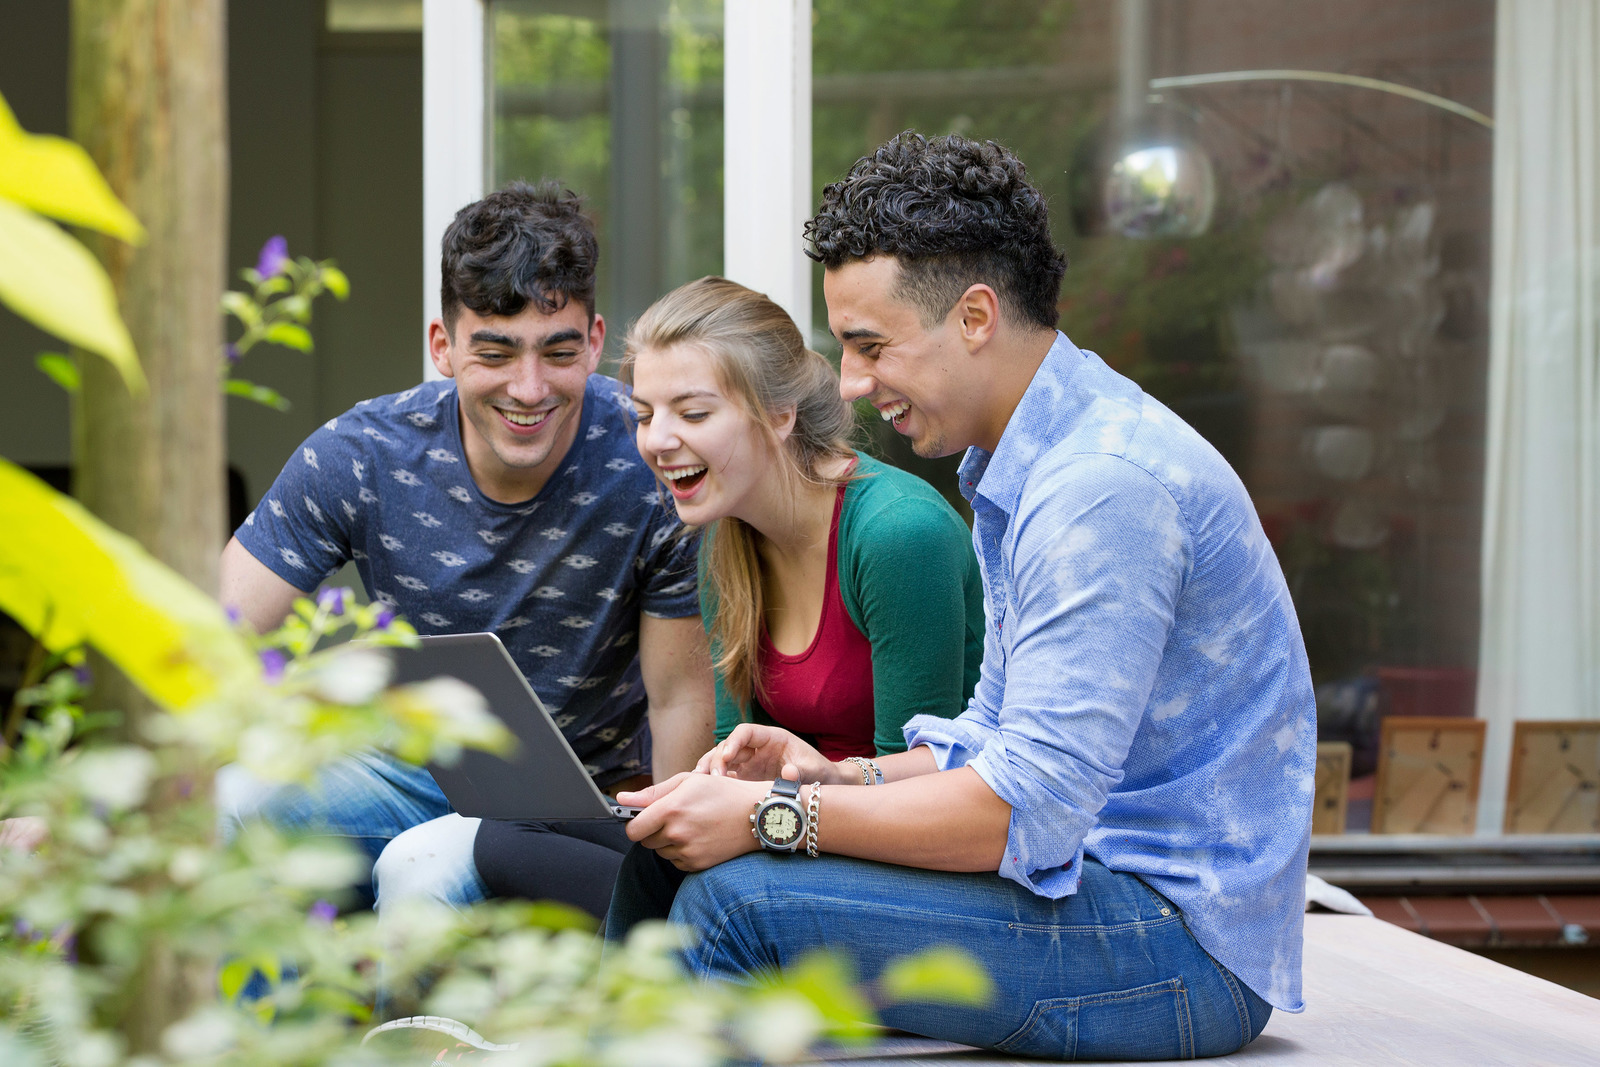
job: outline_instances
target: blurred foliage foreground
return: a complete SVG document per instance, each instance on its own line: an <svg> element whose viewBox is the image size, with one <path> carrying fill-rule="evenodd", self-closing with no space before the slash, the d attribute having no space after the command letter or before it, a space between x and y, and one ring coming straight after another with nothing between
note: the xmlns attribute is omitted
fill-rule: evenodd
<svg viewBox="0 0 1600 1067"><path fill-rule="evenodd" d="M24 686L4 716L0 771L0 1062L10 1067L156 1067L163 1064L302 1065L422 1062L418 1053L364 1045L380 975L393 1012L453 1016L517 1050L494 1054L504 1064L712 1064L739 1057L792 1060L819 1038L869 1035L874 1002L911 999L982 1003L988 982L971 961L948 952L900 961L870 990L857 990L837 960L819 956L757 987L708 986L687 978L676 955L684 931L652 924L605 957L586 917L555 906L507 902L402 915L380 932L370 911L340 916L338 906L369 873L365 857L329 838L290 838L259 825L221 841L210 789L216 769L233 761L268 781L310 781L319 767L357 750L376 747L415 761L448 760L465 746L501 749L511 740L475 690L450 678L393 688L386 647L412 642L415 631L381 607L355 607L344 590L300 602L282 629L260 639L241 634L217 603L76 504L0 459L0 606L38 640ZM143 234L78 145L22 132L0 99L0 301L80 349L113 361L134 393L147 387L103 269L54 219L138 242ZM84 710L83 648L91 646L153 699L160 710L133 722ZM150 1017L151 990L177 1009L169 1020Z"/></svg>

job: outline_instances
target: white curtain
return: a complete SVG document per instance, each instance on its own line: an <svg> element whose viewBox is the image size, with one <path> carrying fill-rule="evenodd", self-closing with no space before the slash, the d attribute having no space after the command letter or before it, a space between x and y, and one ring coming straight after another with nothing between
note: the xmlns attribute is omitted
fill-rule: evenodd
<svg viewBox="0 0 1600 1067"><path fill-rule="evenodd" d="M1600 0L1501 0L1497 15L1490 374L1483 540L1483 597L1478 714L1489 722L1478 832L1501 832L1513 720L1600 718L1600 279Z"/></svg>

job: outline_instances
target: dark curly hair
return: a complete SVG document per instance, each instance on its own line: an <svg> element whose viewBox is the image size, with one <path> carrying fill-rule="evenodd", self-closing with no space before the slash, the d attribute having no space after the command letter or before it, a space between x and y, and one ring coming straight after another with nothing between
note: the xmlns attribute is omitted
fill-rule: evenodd
<svg viewBox="0 0 1600 1067"><path fill-rule="evenodd" d="M531 303L546 315L560 310L572 299L583 304L592 322L595 311L595 279L599 253L593 222L582 212L582 197L549 180L536 186L517 181L458 211L442 240L441 316L451 333L463 306L484 316L514 316Z"/></svg>
<svg viewBox="0 0 1600 1067"><path fill-rule="evenodd" d="M885 253L896 258L901 266L897 294L918 308L927 327L941 320L968 287L979 282L992 285L1008 313L1048 329L1056 327L1059 286L1067 261L1051 241L1045 197L1027 181L1025 165L1008 149L992 141L979 142L953 135L930 140L908 129L856 162L845 178L824 188L819 213L804 226L808 255L828 268Z"/></svg>

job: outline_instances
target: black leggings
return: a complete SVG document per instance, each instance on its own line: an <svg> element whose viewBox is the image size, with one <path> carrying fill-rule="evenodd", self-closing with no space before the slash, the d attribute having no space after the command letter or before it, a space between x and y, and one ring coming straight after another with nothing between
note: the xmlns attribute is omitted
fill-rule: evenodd
<svg viewBox="0 0 1600 1067"><path fill-rule="evenodd" d="M622 860L613 896L611 910L605 921L604 932L607 941L622 941L635 923L647 920L666 920L678 890L687 875L652 850L635 843Z"/></svg>
<svg viewBox="0 0 1600 1067"><path fill-rule="evenodd" d="M491 896L556 901L578 908L604 922L623 855L631 845L621 821L607 820L555 822L516 821L484 819L474 842L474 863Z"/></svg>

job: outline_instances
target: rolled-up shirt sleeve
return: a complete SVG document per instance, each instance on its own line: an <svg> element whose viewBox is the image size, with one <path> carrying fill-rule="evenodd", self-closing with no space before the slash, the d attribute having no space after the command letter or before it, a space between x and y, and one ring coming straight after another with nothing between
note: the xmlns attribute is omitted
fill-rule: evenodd
<svg viewBox="0 0 1600 1067"><path fill-rule="evenodd" d="M986 573L989 614L982 677L966 713L947 724L915 719L907 724L907 744L929 744L943 770L969 764L1012 810L1006 849L998 873L1045 897L1058 898L1076 892L1084 838L1112 789L1122 780L1123 763L1146 710L1193 551L1182 514L1167 489L1142 468L1120 457L1090 453L1045 466L1026 485L998 550L999 573Z"/></svg>

